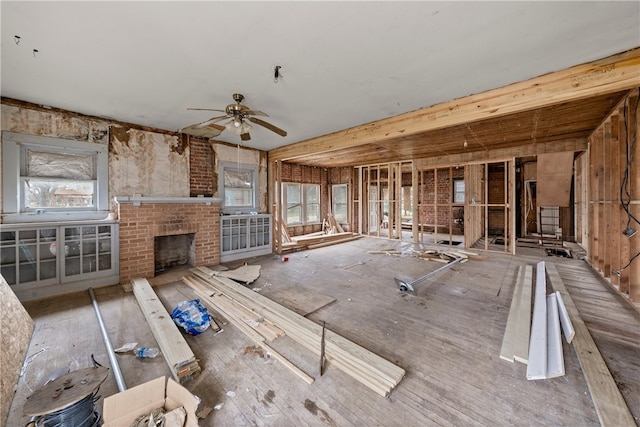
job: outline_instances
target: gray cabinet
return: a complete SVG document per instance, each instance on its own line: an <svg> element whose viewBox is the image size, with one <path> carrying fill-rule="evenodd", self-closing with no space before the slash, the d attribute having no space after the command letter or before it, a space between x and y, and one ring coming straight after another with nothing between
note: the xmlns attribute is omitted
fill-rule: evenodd
<svg viewBox="0 0 640 427"><path fill-rule="evenodd" d="M118 250L118 223L84 223L47 225L43 224L2 225L0 233L0 272L18 296L22 299L38 298L94 286L119 283Z"/></svg>
<svg viewBox="0 0 640 427"><path fill-rule="evenodd" d="M272 253L272 235L271 214L258 214L256 215L225 215L221 217L221 262L224 262Z"/></svg>

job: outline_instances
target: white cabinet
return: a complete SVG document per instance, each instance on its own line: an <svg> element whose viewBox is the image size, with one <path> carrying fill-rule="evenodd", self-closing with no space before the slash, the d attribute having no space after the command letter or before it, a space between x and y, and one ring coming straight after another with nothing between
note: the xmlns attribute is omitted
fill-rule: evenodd
<svg viewBox="0 0 640 427"><path fill-rule="evenodd" d="M0 272L20 299L38 298L88 288L88 287L119 283L118 223L58 223L54 225L42 224L2 225L0 233Z"/></svg>
<svg viewBox="0 0 640 427"><path fill-rule="evenodd" d="M258 214L256 215L225 215L221 217L221 262L225 262L240 259L263 255L272 253L272 235L271 214Z"/></svg>

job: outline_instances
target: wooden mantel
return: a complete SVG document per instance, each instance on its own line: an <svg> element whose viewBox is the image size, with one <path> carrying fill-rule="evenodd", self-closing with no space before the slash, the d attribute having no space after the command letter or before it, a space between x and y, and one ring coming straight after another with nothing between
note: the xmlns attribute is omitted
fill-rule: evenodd
<svg viewBox="0 0 640 427"><path fill-rule="evenodd" d="M372 144L446 128L462 124L497 118L517 113L627 90L640 86L640 47L635 49L593 62L576 66L528 80L422 109L307 140L272 150L269 154L269 161L292 161L311 154L325 154L349 148Z"/></svg>

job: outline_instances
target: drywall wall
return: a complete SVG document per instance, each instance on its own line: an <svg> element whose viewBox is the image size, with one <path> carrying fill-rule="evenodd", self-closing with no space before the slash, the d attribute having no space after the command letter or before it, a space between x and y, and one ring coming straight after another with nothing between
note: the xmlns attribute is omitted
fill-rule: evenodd
<svg viewBox="0 0 640 427"><path fill-rule="evenodd" d="M4 278L0 275L0 377L0 425L4 425L11 405L21 369L27 352L33 331L33 321Z"/></svg>

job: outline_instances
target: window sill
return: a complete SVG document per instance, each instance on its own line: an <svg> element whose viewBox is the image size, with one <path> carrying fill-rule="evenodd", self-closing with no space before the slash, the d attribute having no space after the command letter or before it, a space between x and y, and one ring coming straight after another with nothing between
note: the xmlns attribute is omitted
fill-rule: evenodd
<svg viewBox="0 0 640 427"><path fill-rule="evenodd" d="M112 213L108 211L94 211L88 212L46 212L38 214L34 213L4 214L2 216L2 222L5 224L32 223L64 222L73 221L90 221L113 220L114 218Z"/></svg>

